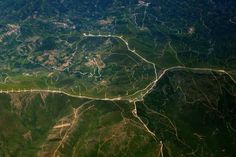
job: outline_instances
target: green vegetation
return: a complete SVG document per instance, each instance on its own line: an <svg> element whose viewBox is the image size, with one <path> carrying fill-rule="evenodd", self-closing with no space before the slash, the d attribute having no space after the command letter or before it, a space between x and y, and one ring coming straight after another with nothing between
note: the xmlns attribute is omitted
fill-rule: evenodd
<svg viewBox="0 0 236 157"><path fill-rule="evenodd" d="M164 152L165 156L196 156L200 157L211 156L217 157L226 156L230 156L236 153L235 150L236 135L235 128L236 125L235 120L235 104L236 98L235 94L236 90L236 86L227 75L219 75L213 72L209 75L209 73L205 71L194 72L190 70L181 71L179 70L175 70L169 72L163 77L155 88L152 93L145 97L143 102L139 102L137 105L138 109L138 113L151 130L153 130L159 140L161 140L165 145Z"/></svg>
<svg viewBox="0 0 236 157"><path fill-rule="evenodd" d="M133 106L125 102L97 101L82 99L77 99L58 94L54 95L42 94L19 94L1 95L1 102L0 127L1 131L0 135L1 143L0 152L1 156L15 156L19 157L32 156L51 156L61 154L60 156L132 156L148 156L146 157L155 156L155 150L159 148L158 145L150 134L143 128L141 123L137 119L133 117L131 111ZM71 124L68 126L63 126L63 124Z"/></svg>
<svg viewBox="0 0 236 157"><path fill-rule="evenodd" d="M220 157L224 156L231 157L236 156L236 112L235 108L236 102L236 52L236 16L236 0L219 1L213 0L95 0L0 0L0 157L96 157L111 156L124 157Z"/></svg>

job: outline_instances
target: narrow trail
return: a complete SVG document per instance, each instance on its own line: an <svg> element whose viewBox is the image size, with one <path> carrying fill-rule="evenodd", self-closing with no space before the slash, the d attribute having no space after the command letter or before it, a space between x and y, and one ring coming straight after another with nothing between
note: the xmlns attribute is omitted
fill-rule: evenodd
<svg viewBox="0 0 236 157"><path fill-rule="evenodd" d="M88 96L79 95L73 94L63 91L59 89L21 89L15 90L17 89L7 90L0 90L0 93L6 93L4 94L15 93L38 93L43 92L48 93L63 94L72 97L85 99L98 100L113 101L126 100L130 102L133 102L142 101L138 98L131 98L134 97L139 93L141 93L141 97L142 99L153 90L159 80L168 72L174 70L190 70L194 72L195 71L200 71L215 72L225 74L236 84L236 80L227 72L224 70L219 69L201 68L191 68L183 66L176 66L165 69L164 69L158 74L157 70L156 65L155 63L148 60L139 54L137 53L135 49L131 49L127 40L125 40L123 36L113 35L104 35L98 34L98 35L82 33L84 37L92 37L96 38L100 37L105 38L115 38L120 40L124 42L128 50L129 51L134 54L138 57L143 61L153 66L154 71L155 75L155 79L151 82L143 89L141 89L130 95L126 96L120 96L112 98L106 98L108 97L103 98L99 98Z"/></svg>
<svg viewBox="0 0 236 157"><path fill-rule="evenodd" d="M102 34L96 35L92 34L88 33L90 34L83 33L83 36L86 37L93 37L98 38L96 37L109 38L115 38L120 40L124 42L128 50L129 51L138 57L143 61L153 66L154 71L155 75L155 80L149 84L143 89L137 91L131 95L128 96L131 97L137 95L135 94L142 93L143 91L147 91L141 96L142 98L154 88L158 79L157 68L156 69L156 64L146 59L139 54L137 53L135 49L132 50L129 45L128 41L125 40L123 36L113 35L100 35ZM134 100L128 99L131 102L138 101L138 99L132 99Z"/></svg>
<svg viewBox="0 0 236 157"><path fill-rule="evenodd" d="M137 106L135 101L134 103L134 111L133 109L132 113L134 116L134 117L138 119L144 127L149 134L151 134L155 141L157 142L157 139L155 133L150 130L147 126L138 115L137 110Z"/></svg>
<svg viewBox="0 0 236 157"><path fill-rule="evenodd" d="M88 101L84 103L79 107L73 111L74 117L72 121L70 123L70 127L69 127L64 135L56 148L53 153L53 156L51 157L58 157L58 152L61 147L63 147L63 146L67 139L70 133L75 126L78 120L78 117L87 111L94 107L94 105L90 106L84 110L80 113L77 112L86 105L94 101L95 100L91 100L89 101Z"/></svg>
<svg viewBox="0 0 236 157"><path fill-rule="evenodd" d="M88 34L84 33L84 37L94 37L117 38L124 42L126 46L129 51L137 56L142 60L147 63L152 65L154 69L155 76L155 80L148 85L145 89L140 90L133 94L137 94L135 93L146 91L141 97L142 97L142 101L143 100L145 96L151 92L154 88L159 80L168 72L172 70L182 70L201 71L213 72L222 73L228 75L233 82L236 83L236 82L231 75L224 70L213 69L207 68L190 68L183 66L176 66L168 68L163 70L161 74L158 75L157 69L155 63L148 60L143 57L139 54L137 53L135 49L133 51L130 47L128 41L127 41L122 37L124 36L110 35L103 35L99 34L99 35ZM137 106L136 102L141 100L135 99L131 100L128 101L133 102L134 106L134 108L132 112L133 116L138 119L143 126L146 130L153 138L157 143L158 140L155 133L151 131L141 118L141 117L138 116L137 110ZM160 153L159 156L164 157L163 150L164 145L162 141L158 141L161 145ZM176 59L177 57L177 52L176 54Z"/></svg>
<svg viewBox="0 0 236 157"><path fill-rule="evenodd" d="M83 33L83 36L89 38L100 38L98 37L105 38L115 38L121 40L126 46L128 50L129 51L134 54L138 57L143 61L153 66L153 68L155 75L155 79L151 82L143 89L141 89L130 95L126 96L121 96L113 98L106 98L108 97L103 98L99 98L86 96L71 94L66 92L59 89L58 90L52 89L46 89L48 90L42 89L33 89L13 90L15 89L9 90L0 90L0 93L7 93L5 94L14 93L38 93L43 92L50 93L63 94L71 97L87 99L93 100L97 100L114 101L125 100L134 103L134 109L132 112L135 118L137 118L150 135L157 141L157 139L155 133L151 131L138 115L136 106L136 102L141 101L139 97L135 96L140 93L141 95L141 99L143 100L145 96L149 94L154 88L157 84L160 79L168 72L174 70L188 70L194 72L198 71L207 72L215 72L226 75L236 84L235 80L229 73L224 70L219 69L201 68L191 68L183 66L176 66L165 69L158 73L155 63L148 60L144 58L144 57L137 53L135 49L131 49L128 42L123 36L113 35L104 35L98 34L98 35L87 33L89 34ZM161 143L161 148L162 150L164 146L164 145L162 141L158 141ZM161 155L163 157L163 153L161 149Z"/></svg>

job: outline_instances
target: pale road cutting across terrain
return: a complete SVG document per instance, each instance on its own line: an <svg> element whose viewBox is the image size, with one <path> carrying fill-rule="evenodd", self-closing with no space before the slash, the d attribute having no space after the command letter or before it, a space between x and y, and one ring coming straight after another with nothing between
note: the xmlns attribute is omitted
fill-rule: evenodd
<svg viewBox="0 0 236 157"><path fill-rule="evenodd" d="M155 80L153 81L149 84L143 89L136 91L134 94L123 97L120 96L115 98L106 98L108 97L102 98L91 97L89 96L75 95L68 93L59 89L58 90L52 89L54 90L48 89L31 89L27 90L25 89L13 90L15 89L9 90L0 90L0 93L7 93L5 94L14 93L38 93L42 92L51 93L63 94L71 97L87 99L95 100L116 101L121 100L125 100L133 103L134 105L134 109L132 112L134 116L135 117L142 123L147 132L151 134L153 138L157 141L156 134L151 131L138 115L137 113L136 102L141 101L143 100L145 96L151 92L156 85L159 80L169 71L174 70L186 70L195 71L210 72L214 72L223 74L227 75L236 85L236 82L232 76L227 72L224 70L217 69L203 68L191 68L183 66L176 66L165 69L159 74L157 72L156 66L154 62L149 61L143 57L134 50L131 49L127 40L125 40L123 36L113 35L105 35L97 34L99 35L88 33L83 33L83 36L89 38L115 38L120 40L125 43L126 46L128 50L129 51L134 54L142 60L147 63L152 65L154 69L155 75ZM132 96L134 96L139 93L141 93L141 98L137 97L136 98L132 98ZM160 144L163 148L163 144L161 140ZM163 153L161 148L161 154L163 157Z"/></svg>

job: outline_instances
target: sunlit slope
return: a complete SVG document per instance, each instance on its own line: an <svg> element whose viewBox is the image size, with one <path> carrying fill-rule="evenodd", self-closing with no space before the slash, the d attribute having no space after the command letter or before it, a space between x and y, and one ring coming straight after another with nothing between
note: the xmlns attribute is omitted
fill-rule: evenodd
<svg viewBox="0 0 236 157"><path fill-rule="evenodd" d="M159 145L145 129L142 124L132 114L133 105L126 102L114 101L95 101L87 99L82 99L72 98L62 95L57 94L55 95L40 93L42 94L15 94L5 95L1 94L0 98L1 104L0 119L0 156L23 157L29 156L48 157L57 157L58 155L67 157L92 156L121 156L134 157L141 156L154 157L156 153L160 148Z"/></svg>

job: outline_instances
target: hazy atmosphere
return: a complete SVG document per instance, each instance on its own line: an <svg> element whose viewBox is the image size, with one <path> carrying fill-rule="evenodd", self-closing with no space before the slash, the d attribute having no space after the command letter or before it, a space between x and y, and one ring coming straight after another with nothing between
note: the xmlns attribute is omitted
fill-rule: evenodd
<svg viewBox="0 0 236 157"><path fill-rule="evenodd" d="M230 0L60 0L0 0L0 157L236 157L236 152L236 0Z"/></svg>

